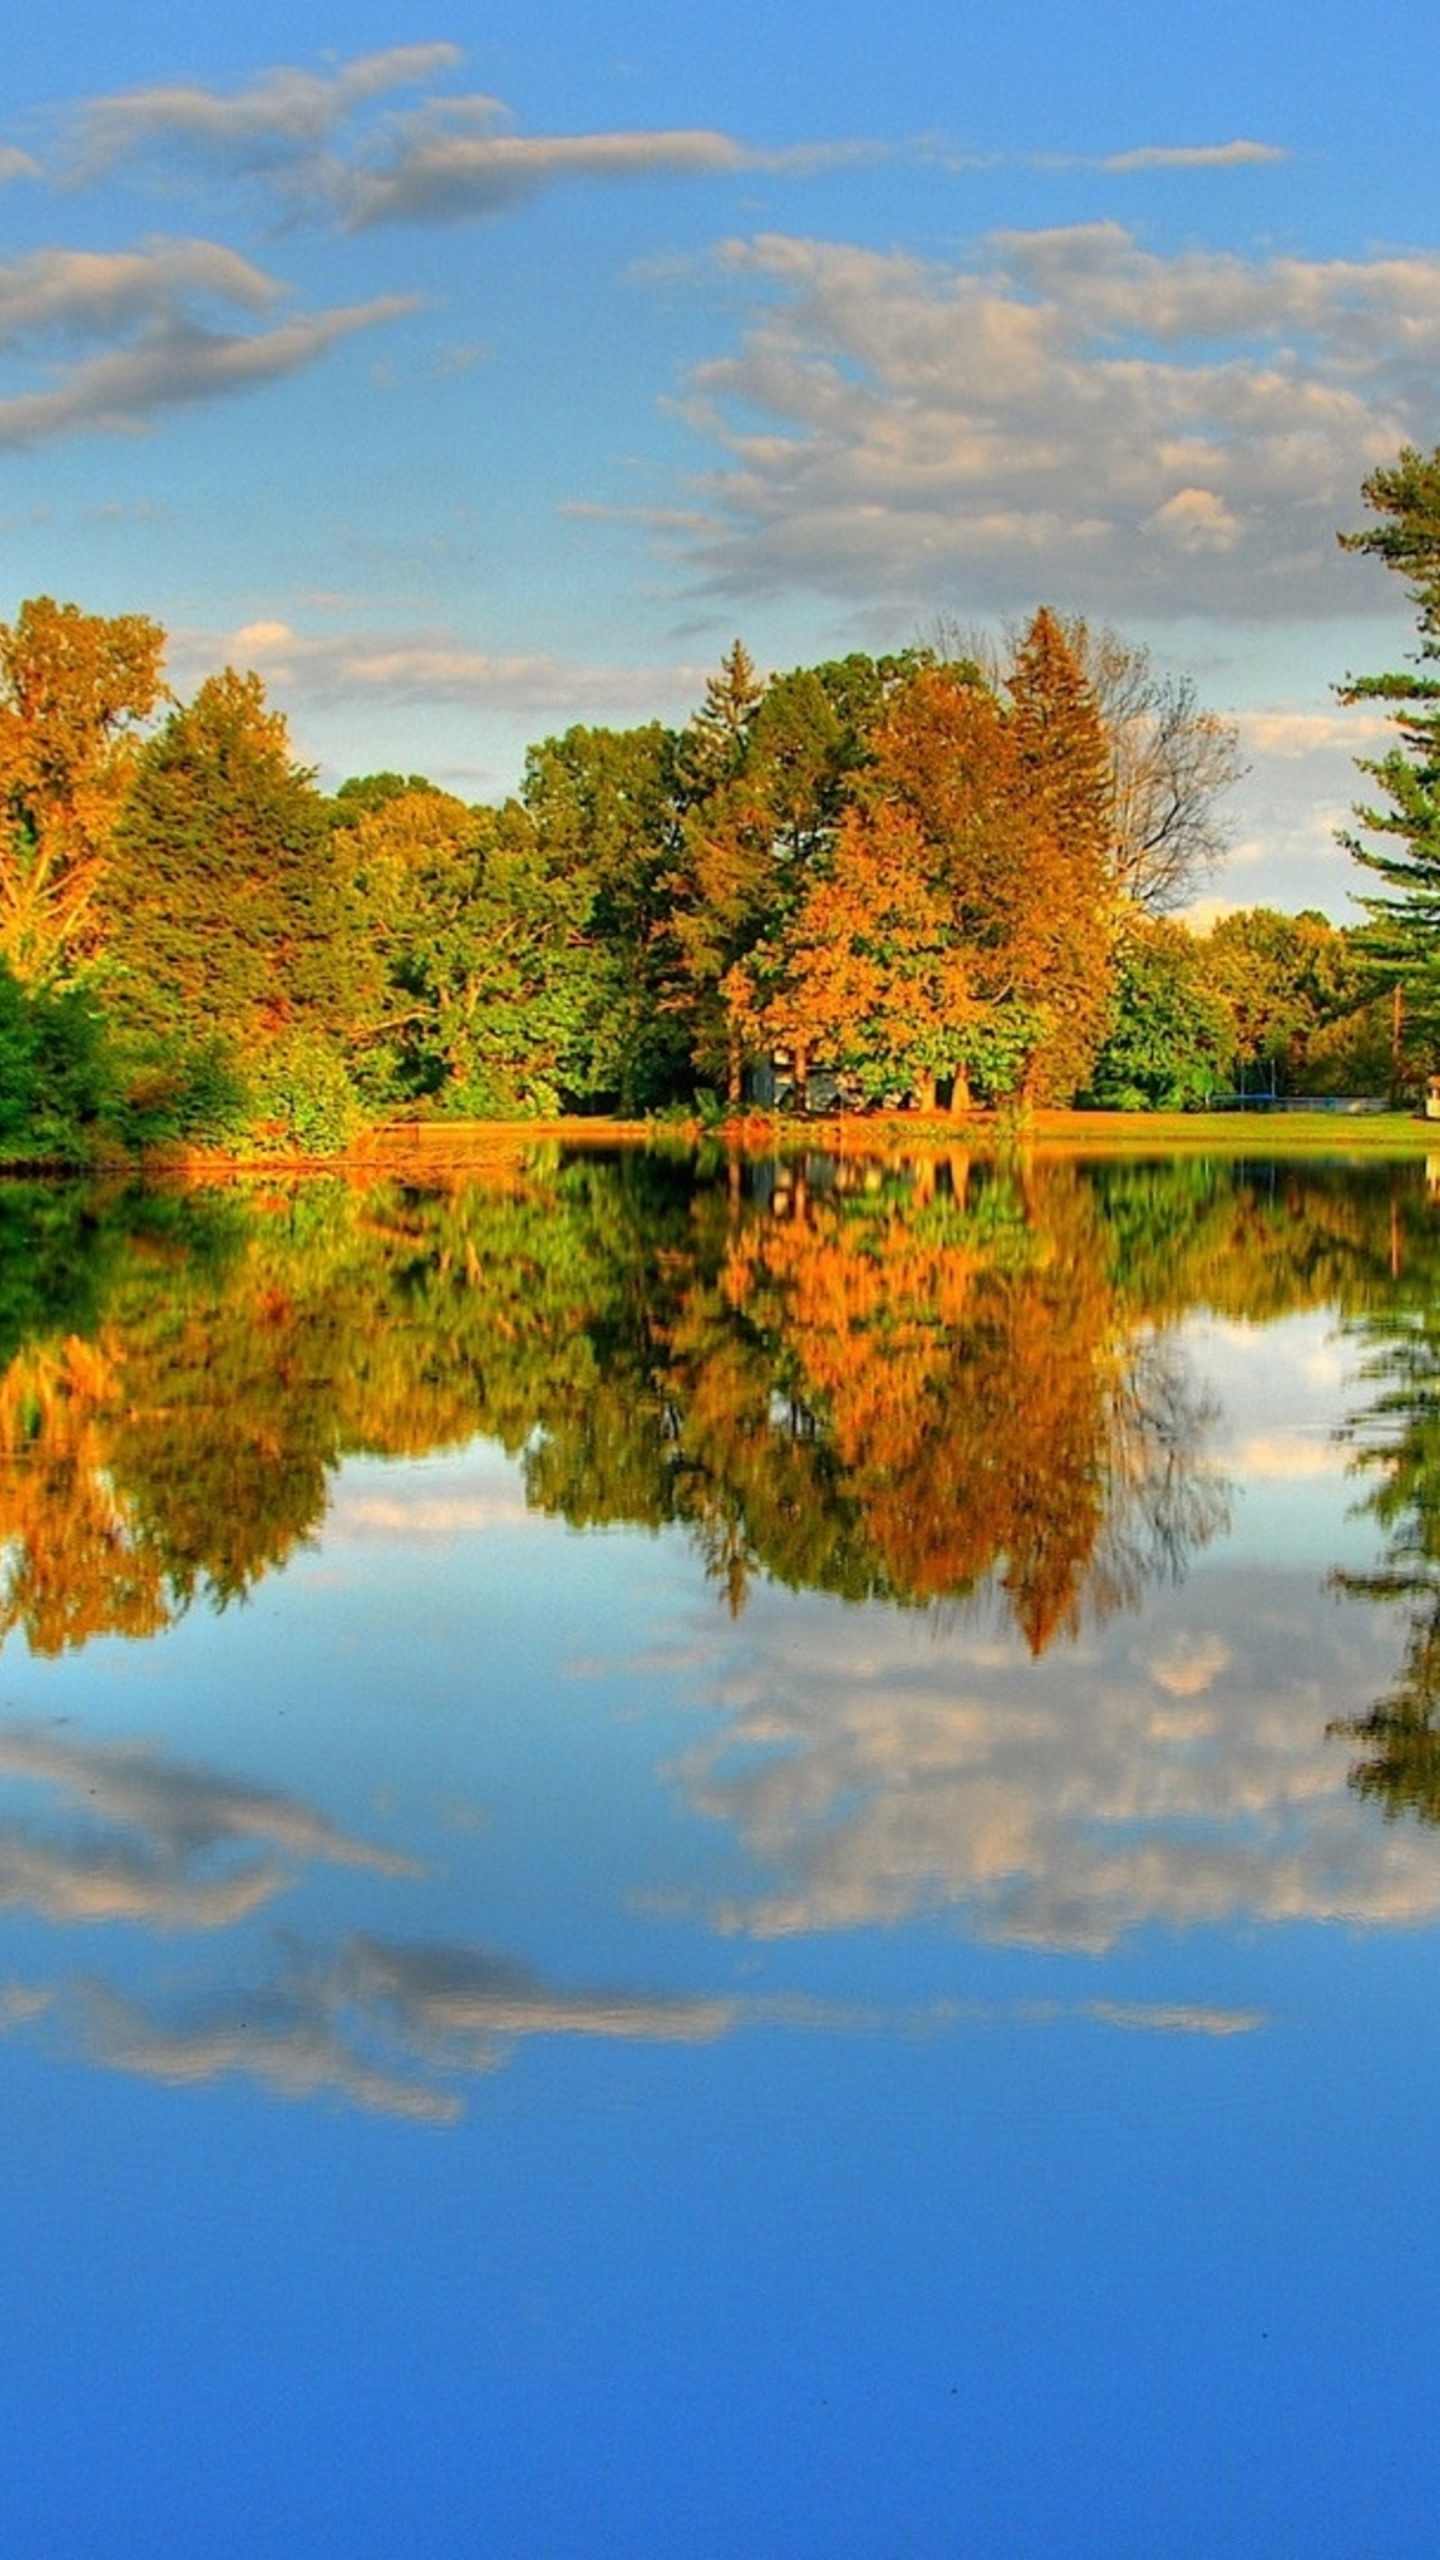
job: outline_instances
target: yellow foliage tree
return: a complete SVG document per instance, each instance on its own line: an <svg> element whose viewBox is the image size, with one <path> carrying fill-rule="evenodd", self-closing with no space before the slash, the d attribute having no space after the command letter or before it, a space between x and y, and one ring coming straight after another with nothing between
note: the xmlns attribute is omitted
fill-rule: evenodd
<svg viewBox="0 0 1440 2560"><path fill-rule="evenodd" d="M95 898L130 775L139 732L162 699L163 630L141 614L106 618L42 596L23 603L14 624L0 624L0 954L27 986L61 981L95 953L102 938Z"/></svg>

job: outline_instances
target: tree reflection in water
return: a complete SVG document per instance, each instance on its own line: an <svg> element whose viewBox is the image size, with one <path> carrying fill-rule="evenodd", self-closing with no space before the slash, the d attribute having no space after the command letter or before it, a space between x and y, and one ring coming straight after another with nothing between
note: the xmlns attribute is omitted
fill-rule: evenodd
<svg viewBox="0 0 1440 2560"><path fill-rule="evenodd" d="M434 1183L311 1181L184 1191L62 1191L10 1185L0 1199L0 1523L5 1555L0 1627L51 1653L101 1634L152 1634L199 1597L222 1608L280 1565L323 1521L332 1475L346 1455L414 1456L489 1435L521 1462L529 1503L573 1523L682 1524L734 1610L754 1574L850 1597L917 1605L995 1595L1032 1653L1174 1576L1225 1521L1225 1491L1204 1458L1210 1410L1187 1367L1174 1327L1196 1305L1243 1316L1336 1302L1370 1314L1393 1303L1396 1202L1409 1176L1383 1166L1359 1177L1202 1163L971 1162L962 1153L889 1166L840 1159L695 1165L656 1154L611 1158L518 1152L488 1177ZM1406 1472L1387 1457L1385 1521L1414 1514L1429 1446ZM1418 1314L1383 1356L1424 1337ZM1407 1191L1403 1218L1429 1232Z"/></svg>
<svg viewBox="0 0 1440 2560"><path fill-rule="evenodd" d="M1338 1723L1332 1730L1362 1745L1351 1783L1393 1818L1408 1810L1427 1823L1440 1823L1440 1315L1438 1258L1425 1230L1398 1259L1392 1302L1368 1313L1354 1328L1363 1345L1362 1377L1375 1392L1346 1432L1355 1450L1354 1471L1369 1482L1363 1505L1383 1533L1384 1550L1375 1571L1336 1575L1338 1589L1403 1608L1406 1624L1404 1651L1396 1683L1361 1716Z"/></svg>

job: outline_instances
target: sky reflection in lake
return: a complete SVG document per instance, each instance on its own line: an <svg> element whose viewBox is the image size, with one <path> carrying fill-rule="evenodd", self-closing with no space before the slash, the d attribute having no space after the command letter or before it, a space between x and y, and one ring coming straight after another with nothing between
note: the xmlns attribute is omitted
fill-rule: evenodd
<svg viewBox="0 0 1440 2560"><path fill-rule="evenodd" d="M1426 2371L1440 2226L1415 2178L1440 2098L1434 2006L1440 1793L1429 1681L1440 1504L1427 1463L1440 1223L1418 1168L1113 1167L748 1168L695 1189L685 1165L522 1162L475 1189L284 1189L183 1199L10 1195L1 1409L8 1639L0 1669L0 2075L10 2288L0 2475L9 2548L29 2552L1292 2553L1429 2549Z"/></svg>

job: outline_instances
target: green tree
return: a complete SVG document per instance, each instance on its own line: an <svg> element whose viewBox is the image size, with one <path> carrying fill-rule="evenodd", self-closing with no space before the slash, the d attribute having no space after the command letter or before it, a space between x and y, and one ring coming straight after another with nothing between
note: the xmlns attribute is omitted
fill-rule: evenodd
<svg viewBox="0 0 1440 2560"><path fill-rule="evenodd" d="M1370 474L1362 493L1377 522L1340 538L1342 547L1377 559L1403 577L1416 612L1419 642L1410 670L1348 679L1338 690L1343 702L1379 702L1387 707L1397 741L1379 758L1357 759L1359 769L1376 787L1376 796L1356 807L1360 830L1343 833L1341 843L1382 886L1359 900L1367 918L1360 939L1375 982L1391 992L1394 1010L1393 1062L1397 1085L1406 1081L1406 1017L1432 1060L1440 1043L1440 676L1427 671L1440 663L1440 448L1428 456L1406 447L1394 464Z"/></svg>
<svg viewBox="0 0 1440 2560"><path fill-rule="evenodd" d="M875 660L861 654L772 677L762 688L738 643L708 687L705 704L676 744L671 857L660 879L652 929L652 977L657 1017L673 1025L694 1077L723 1084L732 1102L740 1100L746 1051L765 1044L756 1013L762 982L773 990L777 960L807 899L833 865L842 825L874 760L876 736L908 683L930 657L921 651Z"/></svg>
<svg viewBox="0 0 1440 2560"><path fill-rule="evenodd" d="M572 1062L577 1091L586 1098L611 1098L627 1109L644 1109L667 1100L688 1082L689 1051L679 1010L665 1002L662 942L669 895L666 884L678 854L680 740L656 721L625 731L577 726L530 749L520 793L545 872L583 888L587 904L585 931L594 953L594 1003L588 1039Z"/></svg>
<svg viewBox="0 0 1440 2560"><path fill-rule="evenodd" d="M683 783L690 796L701 797L734 776L744 761L748 733L763 699L764 687L744 642L737 638L722 660L718 672L708 679L703 702L691 721L682 744Z"/></svg>
<svg viewBox="0 0 1440 2560"><path fill-rule="evenodd" d="M476 813L486 820L476 887L439 960L449 963L436 973L447 1030L448 1101L470 1117L553 1116L587 1089L604 988L603 956L591 931L592 884L546 856L548 851L524 808L514 801L498 812Z"/></svg>
<svg viewBox="0 0 1440 2560"><path fill-rule="evenodd" d="M30 1161L62 1165L87 1165L104 1153L114 1153L124 1136L120 1081L112 1041L88 989L83 986L25 988L6 960L0 957L0 1162Z"/></svg>
<svg viewBox="0 0 1440 2560"><path fill-rule="evenodd" d="M1292 915L1266 907L1256 907L1225 914L1197 946L1202 981L1230 1017L1232 1057L1244 1068L1272 1069L1278 1090L1299 1093L1312 1089L1311 1061L1324 1031L1353 1015L1364 999L1366 982L1352 941L1316 909Z"/></svg>
<svg viewBox="0 0 1440 2560"><path fill-rule="evenodd" d="M1223 1004L1206 986L1200 945L1186 927L1167 917L1136 917L1122 934L1117 954L1111 1026L1092 1067L1085 1099L1096 1108L1179 1109L1198 1107L1227 1083L1234 1044L1232 1026Z"/></svg>
<svg viewBox="0 0 1440 2560"><path fill-rule="evenodd" d="M31 1012L24 990L9 963L0 959L0 1156L23 1155L30 1131L34 1093L35 1043Z"/></svg>
<svg viewBox="0 0 1440 2560"><path fill-rule="evenodd" d="M479 954L472 911L481 876L486 815L426 782L385 775L343 786L334 803L336 853L364 922L377 973L373 1008L358 1047L357 1077L369 1100L379 1108L411 1105L443 1092L456 1075L455 1045L467 1014L466 998Z"/></svg>
<svg viewBox="0 0 1440 2560"><path fill-rule="evenodd" d="M248 1072L277 1044L300 1035L332 1044L342 1056L375 1004L373 969L313 774L293 761L284 717L267 706L260 678L229 670L208 680L140 751L101 896L110 939L107 991L116 1017L131 1031L162 1041L220 1042Z"/></svg>
<svg viewBox="0 0 1440 2560"><path fill-rule="evenodd" d="M741 1100L744 1051L740 1028L724 993L727 979L778 917L773 815L750 770L749 745L764 692L748 653L738 639L707 686L705 699L680 741L677 760L678 804L675 855L662 884L663 912L656 932L660 1007L677 1026L696 1078L722 1083L732 1106Z"/></svg>

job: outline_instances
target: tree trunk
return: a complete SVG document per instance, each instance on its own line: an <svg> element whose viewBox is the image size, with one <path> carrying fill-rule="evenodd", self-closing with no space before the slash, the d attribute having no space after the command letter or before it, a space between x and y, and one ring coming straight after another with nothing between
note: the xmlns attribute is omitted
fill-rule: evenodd
<svg viewBox="0 0 1440 2560"><path fill-rule="evenodd" d="M949 1108L952 1115L968 1114L974 1106L968 1071L962 1066L958 1066L954 1072Z"/></svg>
<svg viewBox="0 0 1440 2560"><path fill-rule="evenodd" d="M936 1076L932 1070L926 1069L918 1073L915 1080L914 1099L917 1112L925 1116L933 1116L936 1108Z"/></svg>

